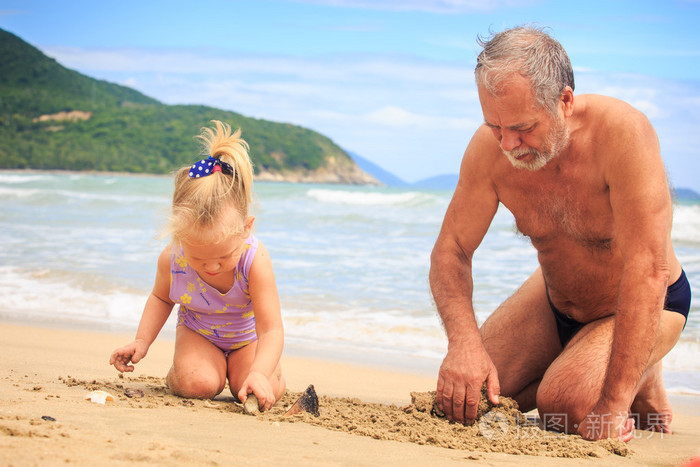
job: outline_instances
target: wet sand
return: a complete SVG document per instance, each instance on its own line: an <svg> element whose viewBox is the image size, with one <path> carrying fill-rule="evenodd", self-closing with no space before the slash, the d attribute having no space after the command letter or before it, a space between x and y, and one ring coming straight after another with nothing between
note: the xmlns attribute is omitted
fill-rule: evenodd
<svg viewBox="0 0 700 467"><path fill-rule="evenodd" d="M6 465L65 464L133 465L143 463L210 465L229 463L264 465L458 465L470 460L489 465L515 464L566 465L682 465L700 451L700 397L672 397L675 411L672 436L639 431L629 444L608 440L591 443L577 437L541 431L533 414L520 414L515 403L504 398L499 408L482 403L480 422L468 427L447 422L434 407L434 378L330 361L283 356L283 369L288 381L288 392L270 412L255 416L247 415L227 390L212 401L182 399L169 393L163 378L172 360L172 342L158 339L134 373L121 375L108 365L110 351L132 338L127 335L0 323L0 462ZM311 383L319 399L319 417L306 413L289 416L283 414ZM85 400L85 396L95 390L108 392L115 400L101 404Z"/></svg>

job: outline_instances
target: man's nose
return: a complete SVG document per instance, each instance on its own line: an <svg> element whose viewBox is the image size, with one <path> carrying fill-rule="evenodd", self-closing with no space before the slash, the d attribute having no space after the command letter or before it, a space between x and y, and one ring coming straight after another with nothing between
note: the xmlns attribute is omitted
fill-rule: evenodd
<svg viewBox="0 0 700 467"><path fill-rule="evenodd" d="M514 131L506 130L502 130L501 135L501 139L500 144L502 151L511 151L519 147L522 141L518 132Z"/></svg>

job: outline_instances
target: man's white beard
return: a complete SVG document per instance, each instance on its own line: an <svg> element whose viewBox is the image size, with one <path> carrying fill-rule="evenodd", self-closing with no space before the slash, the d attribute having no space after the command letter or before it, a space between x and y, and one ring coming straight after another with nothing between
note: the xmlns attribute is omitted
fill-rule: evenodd
<svg viewBox="0 0 700 467"><path fill-rule="evenodd" d="M559 155L563 149L567 146L569 138L569 129L563 119L559 119L545 139L545 149L541 151L533 148L523 149L515 149L511 151L503 151L511 163L515 168L524 169L535 171L542 169L547 163ZM529 160L518 160L517 157L521 156L531 154L533 157Z"/></svg>

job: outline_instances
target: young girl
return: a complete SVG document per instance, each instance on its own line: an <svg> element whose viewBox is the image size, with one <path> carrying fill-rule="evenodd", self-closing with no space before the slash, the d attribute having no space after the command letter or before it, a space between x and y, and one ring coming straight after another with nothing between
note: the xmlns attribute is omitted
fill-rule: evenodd
<svg viewBox="0 0 700 467"><path fill-rule="evenodd" d="M173 240L160 254L154 288L147 301L134 342L114 351L109 362L121 372L134 370L133 365L143 359L176 304L179 308L173 364L167 376L167 384L174 394L189 398L212 398L224 390L227 377L233 395L244 403L250 393L256 396L261 410L268 410L285 391L285 381L281 374L280 359L283 347L283 329L279 300L270 257L264 246L250 233L255 219L248 214L252 198L252 170L247 143L240 138L240 129L233 133L227 124L214 120L215 129L204 128L199 136L209 157L177 172L168 232Z"/></svg>

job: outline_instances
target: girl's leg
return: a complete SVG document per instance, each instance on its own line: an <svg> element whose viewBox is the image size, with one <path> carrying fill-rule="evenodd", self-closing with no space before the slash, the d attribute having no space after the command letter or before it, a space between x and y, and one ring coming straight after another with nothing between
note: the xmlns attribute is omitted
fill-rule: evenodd
<svg viewBox="0 0 700 467"><path fill-rule="evenodd" d="M231 352L228 356L228 376L231 391L234 397L237 397L238 393L249 373L254 359L257 347L257 340L240 349ZM281 365L279 362L277 366L269 380L275 399L279 400L285 392L286 386L286 381L281 371Z"/></svg>
<svg viewBox="0 0 700 467"><path fill-rule="evenodd" d="M179 325L176 330L175 352L172 366L167 376L167 383L170 389L174 394L182 397L191 398L209 399L214 397L224 389L226 381L226 358L221 350L202 336L183 325Z"/></svg>

